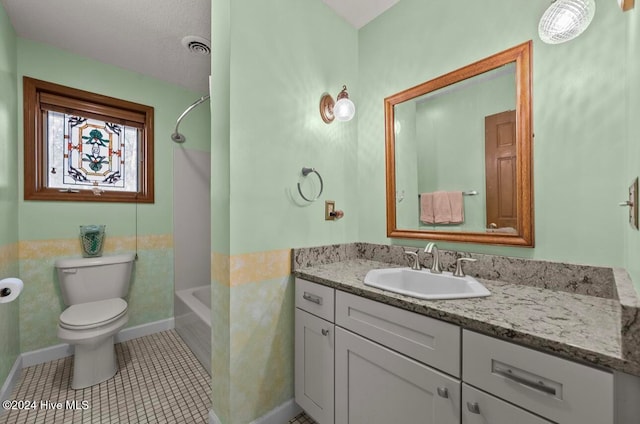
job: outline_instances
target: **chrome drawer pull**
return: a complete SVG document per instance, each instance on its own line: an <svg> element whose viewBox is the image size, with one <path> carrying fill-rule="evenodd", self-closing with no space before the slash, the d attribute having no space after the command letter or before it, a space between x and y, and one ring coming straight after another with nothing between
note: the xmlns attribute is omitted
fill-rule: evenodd
<svg viewBox="0 0 640 424"><path fill-rule="evenodd" d="M449 398L449 396L448 389L445 387L438 387L437 390L438 395L443 398Z"/></svg>
<svg viewBox="0 0 640 424"><path fill-rule="evenodd" d="M479 405L477 402L471 403L472 402L467 402L467 407L469 411L470 412L474 414L480 414L480 410Z"/></svg>
<svg viewBox="0 0 640 424"><path fill-rule="evenodd" d="M322 305L322 297L308 293L309 292L304 292L303 297L306 300L315 303L319 305Z"/></svg>
<svg viewBox="0 0 640 424"><path fill-rule="evenodd" d="M329 334L329 330L325 329L322 329L321 332L323 336L327 336Z"/></svg>
<svg viewBox="0 0 640 424"><path fill-rule="evenodd" d="M544 382L540 381L533 381L514 374L512 370L510 369L495 368L494 371L495 373L518 383L539 391L555 396L557 392L555 388L547 386Z"/></svg>

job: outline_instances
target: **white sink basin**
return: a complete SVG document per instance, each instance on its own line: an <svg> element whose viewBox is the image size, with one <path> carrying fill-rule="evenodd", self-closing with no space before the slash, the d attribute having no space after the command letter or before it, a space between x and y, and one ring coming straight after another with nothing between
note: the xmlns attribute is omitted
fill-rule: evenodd
<svg viewBox="0 0 640 424"><path fill-rule="evenodd" d="M428 270L413 270L409 268L387 268L370 270L365 277L364 284L370 286L416 298L427 299L447 299L468 298L489 296L490 292L479 282L471 276L457 277L446 271L439 274L433 274Z"/></svg>

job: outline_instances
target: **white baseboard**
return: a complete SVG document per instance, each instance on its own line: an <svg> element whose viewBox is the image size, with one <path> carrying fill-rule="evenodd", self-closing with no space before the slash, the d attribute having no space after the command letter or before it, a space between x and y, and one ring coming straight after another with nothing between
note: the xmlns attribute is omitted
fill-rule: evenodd
<svg viewBox="0 0 640 424"><path fill-rule="evenodd" d="M161 320L124 329L115 336L115 342L118 343L149 335L169 330L175 328L175 322L173 317L167 319Z"/></svg>
<svg viewBox="0 0 640 424"><path fill-rule="evenodd" d="M21 356L18 356L15 361L7 377L0 390L0 401L8 400L21 374L22 364L22 360ZM5 408L0 408L0 417L3 413Z"/></svg>
<svg viewBox="0 0 640 424"><path fill-rule="evenodd" d="M261 417L255 420L251 424L286 424L289 420L297 415L302 412L302 409L295 403L294 399L290 399Z"/></svg>
<svg viewBox="0 0 640 424"><path fill-rule="evenodd" d="M263 416L251 422L250 424L286 424L289 420L302 412L302 409L295 403L294 399L291 399L275 408ZM209 410L209 424L222 424L222 423L213 410Z"/></svg>
<svg viewBox="0 0 640 424"><path fill-rule="evenodd" d="M23 368L59 359L73 355L74 351L73 345L65 344L57 345L37 350L23 353L21 354L22 364ZM123 329L115 337L115 342L118 343L164 331L174 328L174 318L167 319L153 322Z"/></svg>
<svg viewBox="0 0 640 424"><path fill-rule="evenodd" d="M21 354L23 368L59 359L73 355L74 351L73 346L66 344L59 344L57 345L48 347L32 351L26 352Z"/></svg>

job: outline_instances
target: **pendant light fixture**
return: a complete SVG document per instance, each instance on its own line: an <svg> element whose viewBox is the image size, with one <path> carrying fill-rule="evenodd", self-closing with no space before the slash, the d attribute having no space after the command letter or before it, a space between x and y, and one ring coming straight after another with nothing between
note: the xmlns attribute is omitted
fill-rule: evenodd
<svg viewBox="0 0 640 424"><path fill-rule="evenodd" d="M595 13L596 5L594 0L555 0L546 10L540 20L539 27L539 36L542 41L549 44L559 44L570 40L580 35L590 25Z"/></svg>

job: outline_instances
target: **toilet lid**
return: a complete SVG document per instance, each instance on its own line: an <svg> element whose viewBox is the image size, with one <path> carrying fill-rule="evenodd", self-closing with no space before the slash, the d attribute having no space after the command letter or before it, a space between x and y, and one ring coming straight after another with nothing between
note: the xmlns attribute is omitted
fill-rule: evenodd
<svg viewBox="0 0 640 424"><path fill-rule="evenodd" d="M99 301L76 304L71 306L61 313L59 320L62 326L67 327L94 327L116 319L125 314L127 310L127 304L121 297Z"/></svg>

